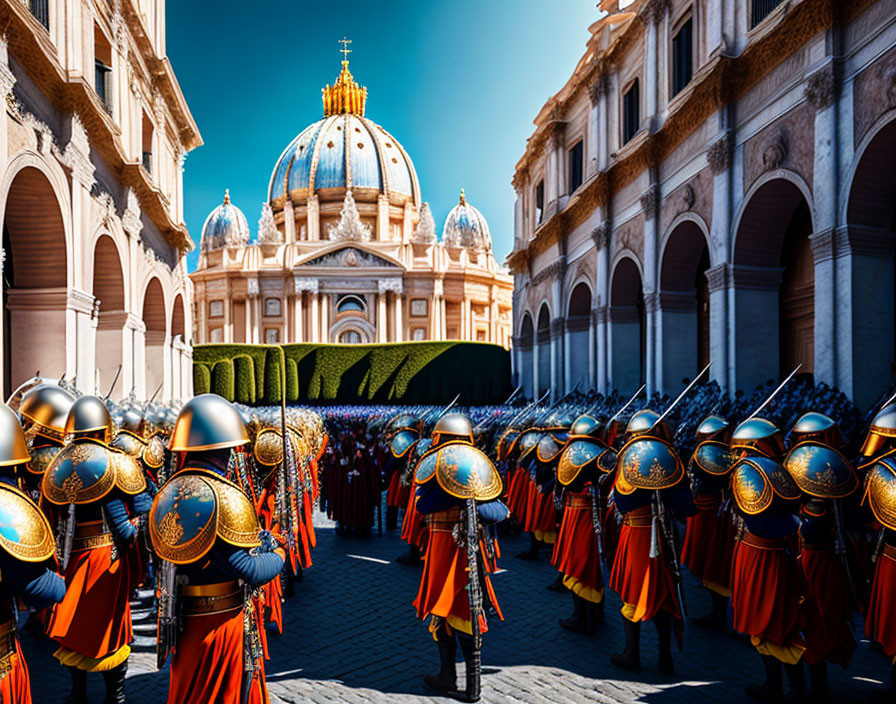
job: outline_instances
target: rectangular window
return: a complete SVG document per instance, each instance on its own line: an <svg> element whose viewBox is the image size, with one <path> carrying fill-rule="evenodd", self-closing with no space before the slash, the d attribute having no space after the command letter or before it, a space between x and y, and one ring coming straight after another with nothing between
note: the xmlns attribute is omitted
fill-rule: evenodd
<svg viewBox="0 0 896 704"><path fill-rule="evenodd" d="M761 22L777 7L781 4L783 0L751 0L751 6L750 27L751 29Z"/></svg>
<svg viewBox="0 0 896 704"><path fill-rule="evenodd" d="M424 341L426 338L426 332L424 328L414 328L412 331L412 341Z"/></svg>
<svg viewBox="0 0 896 704"><path fill-rule="evenodd" d="M411 316L419 317L428 315L428 301L425 299L412 299L410 305Z"/></svg>
<svg viewBox="0 0 896 704"><path fill-rule="evenodd" d="M266 328L265 331L265 340L266 344L278 344L280 341L280 330L277 328Z"/></svg>
<svg viewBox="0 0 896 704"><path fill-rule="evenodd" d="M210 341L213 343L219 343L223 342L223 328L214 328L210 330Z"/></svg>
<svg viewBox="0 0 896 704"><path fill-rule="evenodd" d="M477 341L482 342L488 341L487 340L487 331L481 328L477 330Z"/></svg>
<svg viewBox="0 0 896 704"><path fill-rule="evenodd" d="M582 185L584 176L584 160L583 141L579 140L569 151L569 193L572 194Z"/></svg>
<svg viewBox="0 0 896 704"><path fill-rule="evenodd" d="M640 126L640 110L639 83L637 77L633 82L628 90L623 97L623 144L631 140L639 130Z"/></svg>
<svg viewBox="0 0 896 704"><path fill-rule="evenodd" d="M279 317L281 314L281 300L278 298L265 298L264 315L267 317Z"/></svg>
<svg viewBox="0 0 896 704"><path fill-rule="evenodd" d="M112 51L111 46L104 33L95 24L94 35L94 50L95 66L94 85L96 93L107 112L112 113Z"/></svg>
<svg viewBox="0 0 896 704"><path fill-rule="evenodd" d="M223 317L224 313L224 305L222 300L212 300L209 305L209 316L213 318L219 317Z"/></svg>
<svg viewBox="0 0 896 704"><path fill-rule="evenodd" d="M142 134L142 164L148 173L152 175L153 140L154 130L153 123L144 111L143 119Z"/></svg>
<svg viewBox="0 0 896 704"><path fill-rule="evenodd" d="M34 17L47 29L49 29L49 0L29 0L29 8Z"/></svg>
<svg viewBox="0 0 896 704"><path fill-rule="evenodd" d="M676 95L687 86L693 76L693 60L692 37L693 20L689 17L673 38L672 43L672 95Z"/></svg>
<svg viewBox="0 0 896 704"><path fill-rule="evenodd" d="M542 180L538 182L535 188L535 217L536 225L541 224L544 211L544 181Z"/></svg>

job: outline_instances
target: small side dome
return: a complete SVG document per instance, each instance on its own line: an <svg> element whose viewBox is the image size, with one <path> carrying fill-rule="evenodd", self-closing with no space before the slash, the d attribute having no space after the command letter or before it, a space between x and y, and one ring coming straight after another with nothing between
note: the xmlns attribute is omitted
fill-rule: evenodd
<svg viewBox="0 0 896 704"><path fill-rule="evenodd" d="M442 240L443 244L448 247L469 249L489 252L492 248L492 240L487 222L482 214L466 200L464 191L462 188L459 202L449 213L446 219L443 231Z"/></svg>
<svg viewBox="0 0 896 704"><path fill-rule="evenodd" d="M229 189L226 189L223 203L210 213L203 226L201 236L201 249L203 253L226 246L239 246L248 244L250 240L250 232L247 220L243 212L230 201Z"/></svg>

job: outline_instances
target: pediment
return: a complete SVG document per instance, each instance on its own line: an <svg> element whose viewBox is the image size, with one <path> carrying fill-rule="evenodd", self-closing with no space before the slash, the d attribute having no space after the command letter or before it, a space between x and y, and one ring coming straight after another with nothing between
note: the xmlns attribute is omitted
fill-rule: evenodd
<svg viewBox="0 0 896 704"><path fill-rule="evenodd" d="M393 260L382 257L367 250L354 246L345 246L333 249L323 254L313 256L296 264L302 267L327 268L403 268Z"/></svg>

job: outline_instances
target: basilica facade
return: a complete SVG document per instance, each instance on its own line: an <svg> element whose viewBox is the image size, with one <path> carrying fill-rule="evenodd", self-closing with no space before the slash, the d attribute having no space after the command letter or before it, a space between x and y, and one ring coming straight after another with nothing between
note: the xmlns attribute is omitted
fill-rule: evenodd
<svg viewBox="0 0 896 704"><path fill-rule="evenodd" d="M618 0L600 2L604 15L590 27L586 51L566 84L544 105L512 180L517 192L514 249L507 261L515 276L513 357L516 373L530 396L551 387L556 395L581 383L606 391L635 389L644 380L650 390L673 392L711 360L711 376L730 392L785 375L796 367L845 392L864 407L894 380L894 240L896 189L896 18L892 2L809 0L634 0L621 9Z"/></svg>
<svg viewBox="0 0 896 704"><path fill-rule="evenodd" d="M355 82L346 59L335 82L323 90L324 118L304 129L286 148L275 164L256 233L252 233L245 215L226 193L222 203L211 212L203 227L198 267L191 275L194 287L197 341L253 343L319 342L347 344L451 339L488 342L510 346L513 278L494 259L488 223L462 192L439 233L428 205L424 200L411 157L390 133L366 117L367 90Z"/></svg>
<svg viewBox="0 0 896 704"><path fill-rule="evenodd" d="M186 153L202 142L165 51L165 0L113 0L87 3L58 0L0 0L0 90L4 99L0 115L0 217L3 223L0 346L3 358L2 391L5 399L16 386L37 372L49 377L64 377L84 392L146 398L157 390L160 400L189 397L192 389L190 284L185 255L193 245L183 219L182 168Z"/></svg>

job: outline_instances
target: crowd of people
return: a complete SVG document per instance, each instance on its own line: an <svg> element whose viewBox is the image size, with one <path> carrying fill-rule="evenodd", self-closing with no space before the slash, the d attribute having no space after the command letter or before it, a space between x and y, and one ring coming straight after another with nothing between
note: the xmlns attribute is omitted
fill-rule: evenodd
<svg viewBox="0 0 896 704"><path fill-rule="evenodd" d="M800 377L729 397L715 383L690 384L679 397L571 394L551 404L543 398L489 407L240 408L213 394L197 396L180 408L83 396L64 382L35 378L17 390L0 411L0 594L6 605L0 631L0 701L18 704L31 701L29 676L16 633L21 622L56 642L55 659L71 673L70 704L86 704L88 676L104 678L107 704L122 704L133 633L129 603L138 586L154 590L159 667L171 660L168 704L264 704L268 631L284 629L283 604L312 561L315 507L327 512L344 536L366 536L379 526L400 532L409 549L398 561L423 568L414 606L436 641L440 669L423 679L433 691L469 702L480 699L482 639L491 618L504 618L490 577L497 569L503 534L526 532L530 543L519 559L550 559L558 578L549 588L571 594L572 614L557 625L578 634L596 635L604 621L607 589L619 594L625 642L611 663L635 676L641 672L640 626L652 620L658 636L657 672L672 677L686 617L704 628L743 634L762 660L765 680L745 687L749 697L765 702L829 702L827 664L848 666L856 647L850 620L860 615L869 641L890 660L892 684L879 700L893 701L896 684L896 402L886 395L863 417L842 394ZM686 568L712 596L710 613L688 617L681 579ZM465 685L458 688L457 649L465 660Z"/></svg>

